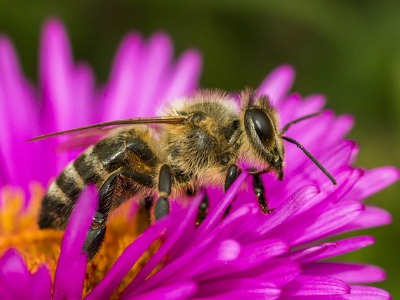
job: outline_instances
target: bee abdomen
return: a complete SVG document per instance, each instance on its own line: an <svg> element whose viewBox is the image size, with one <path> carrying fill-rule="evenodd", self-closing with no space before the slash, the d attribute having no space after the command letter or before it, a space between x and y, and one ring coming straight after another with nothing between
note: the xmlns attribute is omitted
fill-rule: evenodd
<svg viewBox="0 0 400 300"><path fill-rule="evenodd" d="M88 157L87 153L82 153L77 160L69 164L59 176L51 183L47 192L43 200L39 220L39 228L45 228L64 229L78 197L91 180L95 180L99 178L99 176L93 176L89 178L87 174L92 175L91 168L87 161ZM82 174L86 174L83 179ZM96 180L91 182L96 183Z"/></svg>

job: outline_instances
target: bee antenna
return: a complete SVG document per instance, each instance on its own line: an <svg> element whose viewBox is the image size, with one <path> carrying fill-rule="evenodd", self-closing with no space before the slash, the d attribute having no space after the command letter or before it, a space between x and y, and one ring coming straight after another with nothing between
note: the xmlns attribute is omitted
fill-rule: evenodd
<svg viewBox="0 0 400 300"><path fill-rule="evenodd" d="M294 144L304 152L314 163L331 181L334 185L337 185L337 181L335 179L322 165L315 157L298 142L290 137L282 136L282 139Z"/></svg>
<svg viewBox="0 0 400 300"><path fill-rule="evenodd" d="M283 128L281 132L281 135L285 134L290 127L295 124L302 121L318 115L320 114L320 112L316 112L318 113L309 114L294 120L286 124Z"/></svg>

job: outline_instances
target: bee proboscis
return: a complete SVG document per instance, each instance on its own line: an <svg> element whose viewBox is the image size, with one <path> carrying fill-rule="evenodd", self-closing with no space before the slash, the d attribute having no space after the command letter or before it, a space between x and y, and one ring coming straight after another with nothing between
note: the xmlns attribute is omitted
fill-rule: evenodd
<svg viewBox="0 0 400 300"><path fill-rule="evenodd" d="M159 219L169 213L169 198L210 185L222 187L226 191L240 173L239 162L249 165L249 172L253 177L253 189L263 212L268 214L271 210L266 200L264 186L259 174L274 172L281 181L284 176L284 140L297 145L335 185L335 178L297 141L284 135L291 125L316 115L310 115L294 120L279 130L278 114L266 96L257 96L252 90L244 90L240 95L240 103L224 92L213 90L202 90L191 97L175 100L163 107L162 117L137 118L107 122L41 136L30 141L39 140L60 135L89 133L94 130L100 130L110 134L97 143L88 147L76 160L69 164L50 185L43 200L39 220L40 228L64 229L78 197L87 185L94 184L99 192L99 201L98 208L85 242L84 249L92 259L100 248L105 235L107 219L111 211L125 201L138 194L144 199L157 198L154 208L155 219ZM206 217L207 204L206 199L199 208L198 224ZM156 128L148 124L157 124Z"/></svg>

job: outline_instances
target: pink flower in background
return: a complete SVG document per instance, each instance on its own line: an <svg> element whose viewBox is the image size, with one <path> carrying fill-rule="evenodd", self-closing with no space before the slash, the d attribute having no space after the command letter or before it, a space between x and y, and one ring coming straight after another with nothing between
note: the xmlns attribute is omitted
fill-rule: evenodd
<svg viewBox="0 0 400 300"><path fill-rule="evenodd" d="M0 186L9 185L21 187L27 192L31 181L37 181L46 187L51 177L55 177L76 154L54 151L59 143L57 139L46 140L39 143L26 143L25 141L41 134L59 131L104 121L155 114L155 106L167 99L187 94L197 89L201 66L201 59L196 50L190 50L181 55L175 63L172 59L173 49L169 37L162 33L155 34L146 42L137 32L127 35L118 49L109 80L100 90L96 87L93 73L89 66L84 63L74 63L67 36L60 22L52 20L44 26L40 51L40 83L37 90L24 78L15 53L11 44L7 38L0 36L0 117L2 121L0 151L1 158Z"/></svg>
<svg viewBox="0 0 400 300"><path fill-rule="evenodd" d="M211 202L210 213L198 229L194 226L201 195L196 196L187 208L173 202L171 215L152 225L125 249L111 268L104 273L101 281L86 295L86 299L107 299L113 295L132 267L153 242L162 239L162 244L133 279L123 286L121 299L285 299L299 297L307 299L387 299L391 296L383 290L365 285L385 279L383 269L367 264L325 261L330 258L362 248L375 242L372 236L358 236L343 238L337 235L357 230L386 224L391 221L390 215L382 209L364 204L363 200L396 181L400 174L396 168L384 167L373 170L364 170L352 167L358 151L356 143L343 139L354 123L351 116L335 116L331 111L323 110L322 114L292 126L287 134L302 143L332 174L338 182L336 186L299 150L293 144L285 144L286 157L285 178L282 182L267 173L263 178L269 203L275 209L269 216L262 213L250 188L243 190L242 185L251 186L249 175L245 171L224 195L210 187L207 191ZM171 63L172 47L168 37L162 34L155 35L146 43L136 34L129 35L119 48L109 81L100 91L96 89L91 71L86 65L73 63L64 29L57 21L50 21L45 26L41 52L40 92L35 92L22 75L10 43L4 37L0 41L0 114L6 125L2 129L0 186L12 185L27 190L31 182L38 181L45 186L74 154L62 154L54 152L58 141L50 140L37 143L22 143L27 139L39 134L68 129L101 121L153 115L157 106L171 98L191 93L196 89L201 60L195 51L185 52L176 63ZM81 252L88 225L96 208L93 192L89 191L81 196L71 218L63 240L55 278L53 295L51 291L52 282L49 269L43 265L32 273L17 250L9 249L0 257L0 299L7 299L64 299L80 299L83 292L87 258ZM294 78L294 70L288 66L281 66L270 74L258 88L258 93L268 95L278 111L282 125L302 116L322 110L325 103L324 97L315 95L303 98L297 94L289 94ZM231 202L233 207L227 218L221 218ZM0 225L0 247L2 233Z"/></svg>

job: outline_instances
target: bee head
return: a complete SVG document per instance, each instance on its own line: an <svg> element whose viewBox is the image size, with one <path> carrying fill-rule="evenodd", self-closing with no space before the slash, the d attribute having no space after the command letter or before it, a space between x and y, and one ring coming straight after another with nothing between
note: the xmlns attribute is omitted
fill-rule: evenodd
<svg viewBox="0 0 400 300"><path fill-rule="evenodd" d="M253 92L246 91L241 95L242 105L242 116L244 137L242 153L245 160L251 163L255 171L267 170L275 171L279 179L283 179L283 170L284 150L281 136L277 128L278 124L278 118L275 110L270 103L266 96L255 97Z"/></svg>

